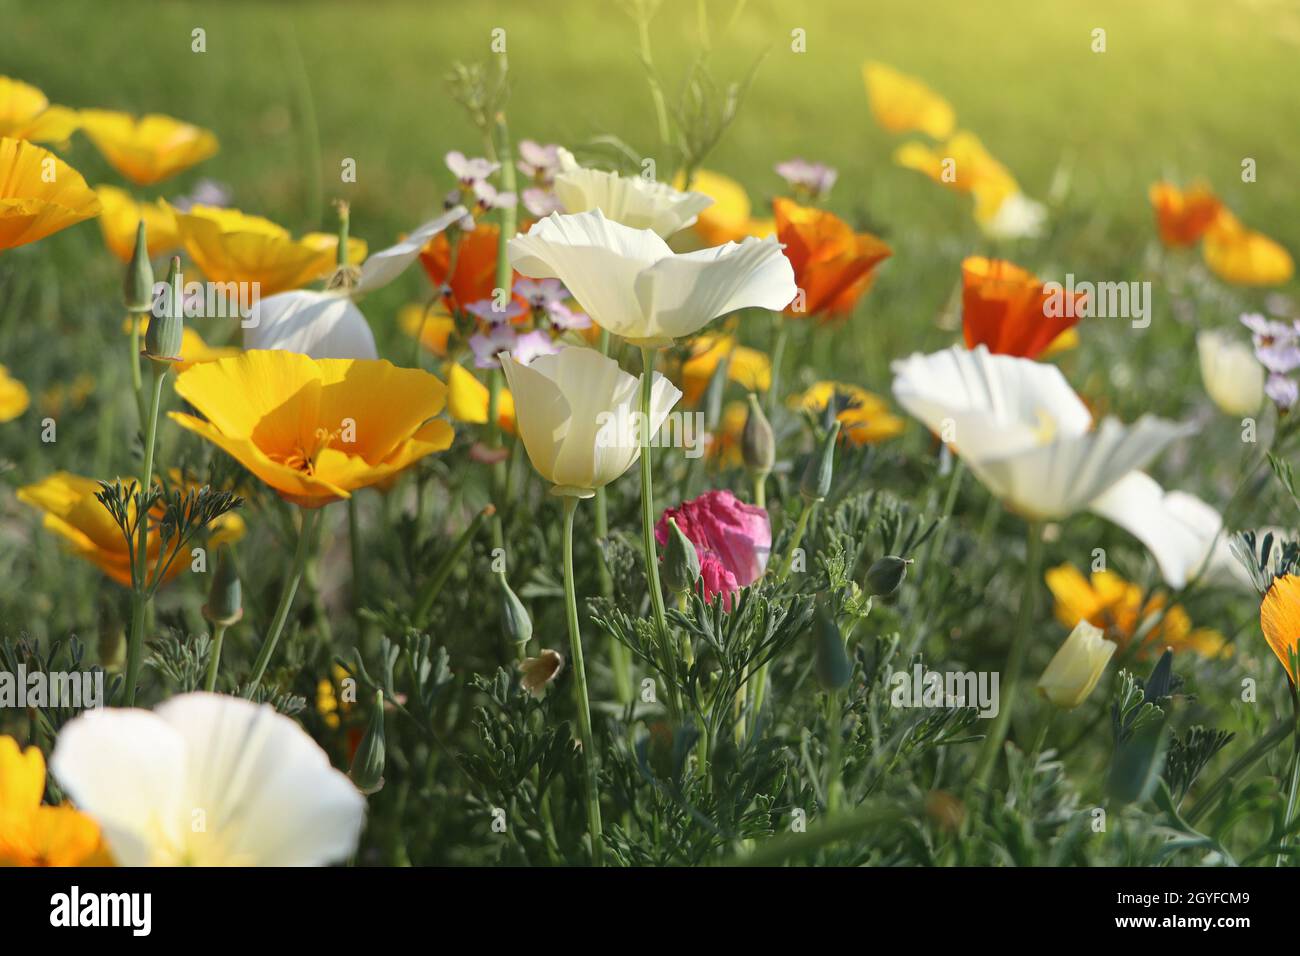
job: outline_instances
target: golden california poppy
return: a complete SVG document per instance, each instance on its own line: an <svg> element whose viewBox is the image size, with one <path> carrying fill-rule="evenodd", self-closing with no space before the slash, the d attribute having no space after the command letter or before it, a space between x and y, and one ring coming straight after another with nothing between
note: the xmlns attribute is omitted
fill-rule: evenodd
<svg viewBox="0 0 1300 956"><path fill-rule="evenodd" d="M1008 199L1020 193L1020 187L1011 172L986 149L977 136L967 131L958 131L944 143L933 146L915 142L902 144L893 155L898 165L921 172L937 183L955 191L973 194L975 201L975 218L983 224L992 221Z"/></svg>
<svg viewBox="0 0 1300 956"><path fill-rule="evenodd" d="M450 447L453 429L446 421L432 418L444 409L447 388L435 376L420 370L399 368L384 360L313 359L301 354L274 350L252 350L237 356L195 365L177 376L175 390L204 417L176 412L168 413L177 423L221 447L284 498L309 509L322 506L398 472L424 456Z"/></svg>
<svg viewBox="0 0 1300 956"><path fill-rule="evenodd" d="M166 179L189 168L214 154L218 148L216 136L209 130L159 114L136 117L127 113L104 110L83 110L80 114L81 127L91 141L115 170L138 185L149 185Z"/></svg>
<svg viewBox="0 0 1300 956"><path fill-rule="evenodd" d="M1237 218L1225 209L1221 211L1204 235L1202 254L1207 265L1220 278L1232 284L1252 286L1277 285L1289 281L1294 272L1293 259L1287 250L1271 238L1243 226Z"/></svg>
<svg viewBox="0 0 1300 956"><path fill-rule="evenodd" d="M296 239L284 228L264 218L234 210L203 206L195 206L185 212L176 211L177 228L186 251L206 277L213 282L259 282L262 297L302 286L331 274L337 265L337 235L310 233ZM348 258L354 264L365 259L366 245L362 240L349 239Z"/></svg>
<svg viewBox="0 0 1300 956"><path fill-rule="evenodd" d="M869 61L863 64L862 73L873 115L882 128L893 133L921 131L936 139L943 139L950 135L955 125L955 112L949 103L920 80L881 63Z"/></svg>
<svg viewBox="0 0 1300 956"><path fill-rule="evenodd" d="M35 87L6 76L0 76L0 136L33 141L58 143L67 140L78 127L77 112L65 107L51 105L43 92Z"/></svg>
<svg viewBox="0 0 1300 956"><path fill-rule="evenodd" d="M719 364L728 360L727 378L749 391L767 391L771 382L771 363L769 357L761 351L737 344L734 335L701 335L690 342L690 354L681 366L681 384L685 405L696 405L703 396Z"/></svg>
<svg viewBox="0 0 1300 956"><path fill-rule="evenodd" d="M20 501L44 511L43 527L63 538L72 553L93 563L117 583L129 587L131 583L132 550L107 509L95 496L102 488L97 480L61 471L18 490L17 496ZM228 512L210 526L209 547L236 541L243 535L246 526L238 514ZM155 571L161 545L157 523L164 515L161 504L152 510L147 549L149 575ZM189 566L188 560L177 559L168 567L165 580L170 580ZM122 479L125 486L131 479Z"/></svg>
<svg viewBox="0 0 1300 956"><path fill-rule="evenodd" d="M472 303L492 298L496 284L496 270L500 227L493 223L479 222L472 231L459 233L453 274L448 278L451 255L451 245L446 233L438 233L420 254L421 263L435 285L449 284L456 309L463 309ZM511 279L512 284L518 277L515 273Z"/></svg>
<svg viewBox="0 0 1300 956"><path fill-rule="evenodd" d="M4 366L0 364L0 423L11 421L24 413L30 404L30 395L23 383L11 377Z"/></svg>
<svg viewBox="0 0 1300 956"><path fill-rule="evenodd" d="M969 256L962 262L962 318L965 343L971 349L983 343L991 352L1029 358L1038 358L1057 342L1061 335L1077 323L1085 296L1076 293L1070 308L1065 308L1064 291L1060 293L1056 310L1049 308L1050 295L1035 275L1008 261Z"/></svg>
<svg viewBox="0 0 1300 956"><path fill-rule="evenodd" d="M1261 607L1261 628L1268 644L1285 669L1292 682L1296 682L1297 676L1293 669L1291 658L1300 643L1300 576L1289 574L1274 579L1264 597Z"/></svg>
<svg viewBox="0 0 1300 956"><path fill-rule="evenodd" d="M691 190L710 197L715 201L699 213L693 229L707 245L720 245L730 241L738 242L747 236L764 237L774 232L775 225L772 219L752 219L752 207L748 194L740 183L722 174L707 170L696 170L691 182ZM684 174L675 180L675 188L685 190Z"/></svg>
<svg viewBox="0 0 1300 956"><path fill-rule="evenodd" d="M449 340L455 330L455 321L442 305L441 300L431 308L421 303L409 303L400 309L397 317L399 326L403 332L412 338L418 337L421 345L424 349L441 358L447 357Z"/></svg>
<svg viewBox="0 0 1300 956"><path fill-rule="evenodd" d="M101 207L99 200L80 174L52 153L25 140L0 138L0 251L32 242L99 214Z"/></svg>
<svg viewBox="0 0 1300 956"><path fill-rule="evenodd" d="M1216 219L1222 209L1222 203L1205 184L1194 184L1185 191L1167 182L1157 182L1149 188L1149 197L1157 218L1157 223L1160 236L1165 245L1173 247L1188 246L1199 240Z"/></svg>
<svg viewBox="0 0 1300 956"><path fill-rule="evenodd" d="M905 424L903 419L893 414L884 398L856 385L821 380L804 392L791 397L788 402L790 407L815 412L823 411L833 396L839 394L846 404L837 414L843 439L855 445L872 444L895 437L903 431Z"/></svg>
<svg viewBox="0 0 1300 956"><path fill-rule="evenodd" d="M175 210L162 199L151 202L138 201L128 192L113 186L103 185L94 188L102 207L99 224L107 247L112 254L124 263L129 262L134 252L138 223L145 222L149 256L153 259L181 247L176 223Z"/></svg>
<svg viewBox="0 0 1300 956"><path fill-rule="evenodd" d="M870 286L877 265L892 254L890 247L872 234L854 232L848 224L828 211L801 206L788 199L778 198L773 201L776 224L776 234L793 268L799 293L785 311L788 315L813 315L826 319L846 316Z"/></svg>
<svg viewBox="0 0 1300 956"><path fill-rule="evenodd" d="M68 806L49 806L41 804L46 784L46 769L43 755L35 746L22 750L13 737L0 736L0 865L25 867L104 866L112 863L98 826L93 819Z"/></svg>

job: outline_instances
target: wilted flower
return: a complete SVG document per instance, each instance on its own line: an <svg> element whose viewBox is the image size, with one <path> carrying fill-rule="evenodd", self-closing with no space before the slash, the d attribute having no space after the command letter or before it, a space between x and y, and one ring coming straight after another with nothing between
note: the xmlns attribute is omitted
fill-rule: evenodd
<svg viewBox="0 0 1300 956"><path fill-rule="evenodd" d="M43 92L33 86L5 76L0 76L0 137L39 142L61 143L69 138L79 125L77 113L71 109L50 104Z"/></svg>
<svg viewBox="0 0 1300 956"><path fill-rule="evenodd" d="M803 392L789 398L790 406L812 412L822 412L832 401L835 406L835 417L841 424L841 430L845 440L855 445L872 444L892 438L903 432L905 421L893 413L888 404L883 398L856 385L822 380Z"/></svg>
<svg viewBox="0 0 1300 956"><path fill-rule="evenodd" d="M23 414L30 404L30 395L23 383L12 377L4 366L0 364L0 423L8 422Z"/></svg>
<svg viewBox="0 0 1300 956"><path fill-rule="evenodd" d="M172 698L151 712L137 709L103 709L89 712L63 727L51 763L52 773L79 808L99 823L116 861L123 866L213 865L248 866L309 866L341 861L355 850L364 820L365 801L345 775L332 768L325 752L291 719L245 699L205 693L189 693Z"/></svg>
<svg viewBox="0 0 1300 956"><path fill-rule="evenodd" d="M640 457L639 429L648 427L652 438L682 394L666 379L656 372L651 395L650 423L639 421L639 380L620 369L617 362L588 347L565 347L555 354L542 354L525 363L506 353L500 360L514 397L517 429L536 471L553 485L552 494L594 497L595 490L618 478ZM621 423L635 423L625 436Z"/></svg>
<svg viewBox="0 0 1300 956"><path fill-rule="evenodd" d="M0 251L31 243L101 213L101 202L80 174L52 153L24 140L0 138Z"/></svg>
<svg viewBox="0 0 1300 956"><path fill-rule="evenodd" d="M1265 371L1250 346L1220 331L1204 330L1197 334L1196 340L1202 379L1207 393L1219 409L1231 416L1248 416L1257 412L1264 399Z"/></svg>
<svg viewBox="0 0 1300 956"><path fill-rule="evenodd" d="M1261 604L1260 623L1268 645L1282 664L1294 685L1299 678L1294 669L1292 659L1300 645L1300 576L1288 574L1274 578Z"/></svg>
<svg viewBox="0 0 1300 956"><path fill-rule="evenodd" d="M320 507L393 475L424 456L450 447L454 431L447 422L432 418L444 408L446 390L442 382L425 371L399 368L384 360L314 360L302 354L275 350L253 350L236 357L199 364L177 376L175 391L204 417L176 412L168 413L181 426L218 445L287 500L305 507Z"/></svg>
<svg viewBox="0 0 1300 956"><path fill-rule="evenodd" d="M827 198L838 176L837 170L821 162L811 162L798 157L778 164L775 168L776 173L783 178L796 196L816 201Z"/></svg>
<svg viewBox="0 0 1300 956"><path fill-rule="evenodd" d="M162 115L154 114L138 117L125 113L105 110L82 110L79 117L81 128L109 163L122 175L138 185L149 185L168 178L210 157L219 149L216 137L211 131Z"/></svg>
<svg viewBox="0 0 1300 956"><path fill-rule="evenodd" d="M513 268L531 278L559 278L597 324L641 347L657 347L699 330L714 318L745 307L779 309L791 300L796 293L791 266L774 239L746 241L684 254L674 254L660 236L648 229L633 229L608 219L599 208L574 215L551 215L508 243Z"/></svg>
<svg viewBox="0 0 1300 956"><path fill-rule="evenodd" d="M0 866L35 867L100 866L110 864L111 860L103 844L99 827L90 817L69 806L48 806L41 803L46 787L46 766L40 750L33 746L22 751L14 737L0 736Z"/></svg>
<svg viewBox="0 0 1300 956"><path fill-rule="evenodd" d="M562 166L554 181L554 190L566 213L575 214L598 210L611 221L635 230L650 230L665 238L694 223L698 214L713 202L709 197L696 192L681 192L666 184L640 176L621 176L615 173L578 167L567 152L561 153Z"/></svg>
<svg viewBox="0 0 1300 956"><path fill-rule="evenodd" d="M724 608L731 610L733 592L754 583L765 571L771 551L771 531L769 517L764 509L741 502L728 490L713 490L673 508L665 510L655 528L656 540L661 547L668 543L668 518L674 519L681 532L695 545L700 564L706 600L711 600L715 594L722 593Z"/></svg>
<svg viewBox="0 0 1300 956"><path fill-rule="evenodd" d="M1092 692L1117 648L1116 644L1105 639L1102 630L1085 620L1080 620L1046 667L1037 684L1038 691L1056 707L1069 710L1079 706Z"/></svg>
<svg viewBox="0 0 1300 956"><path fill-rule="evenodd" d="M1184 191L1167 182L1158 182L1150 187L1149 197L1156 214L1160 238L1165 245L1173 247L1191 246L1201 238L1218 217L1223 206L1206 184L1195 184Z"/></svg>
<svg viewBox="0 0 1300 956"><path fill-rule="evenodd" d="M936 139L944 139L952 133L955 123L955 112L949 103L918 79L900 72L880 62L867 62L861 67L873 116L883 129L893 133L921 131Z"/></svg>
<svg viewBox="0 0 1300 956"><path fill-rule="evenodd" d="M798 293L785 308L786 314L838 318L846 316L870 287L876 266L893 253L890 247L870 233L855 233L847 223L828 211L801 206L787 199L779 198L772 202L776 220L776 234L793 269Z"/></svg>
<svg viewBox="0 0 1300 956"><path fill-rule="evenodd" d="M521 674L521 686L535 698L544 696L547 686L553 682L563 670L564 658L559 652L549 649L542 649L538 656L526 658L518 664Z"/></svg>
<svg viewBox="0 0 1300 956"><path fill-rule="evenodd" d="M1038 359L1065 331L1077 324L1086 296L1077 292L1072 302L1065 302L1063 292L1059 309L1048 307L1052 297L1039 278L1011 262L972 256L962 262L962 320L965 343L969 349L983 344L993 353Z"/></svg>

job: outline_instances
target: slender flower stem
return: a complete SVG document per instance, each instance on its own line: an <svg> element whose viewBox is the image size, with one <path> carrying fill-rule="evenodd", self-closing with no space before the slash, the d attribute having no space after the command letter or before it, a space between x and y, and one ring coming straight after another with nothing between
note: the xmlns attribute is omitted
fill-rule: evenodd
<svg viewBox="0 0 1300 956"><path fill-rule="evenodd" d="M1020 611L1016 629L1008 655L998 713L981 750L973 779L976 785L984 785L987 781L1009 731L1012 709L1023 669L1036 602L1042 554L1042 528L1038 522L1030 522L1027 527L1027 547L1024 582L1022 588Z"/></svg>
<svg viewBox="0 0 1300 956"><path fill-rule="evenodd" d="M643 544L648 588L662 657L667 674L675 675L674 650L671 646L659 573L657 551L654 533L654 508L651 447L651 412L653 381L654 349L642 347L642 364L640 442L640 458L643 534ZM675 712L676 686L667 697Z"/></svg>
<svg viewBox="0 0 1300 956"><path fill-rule="evenodd" d="M213 692L215 689L224 637L227 630L227 625L217 624L213 628L212 642L204 687L207 692Z"/></svg>
<svg viewBox="0 0 1300 956"><path fill-rule="evenodd" d="M585 771L586 799L593 866L602 865L603 845L601 814L597 781L596 753L592 724L589 693L578 618L573 563L573 521L578 499L567 494L564 498L564 527L563 568L566 602L566 612L575 680L575 697L578 710Z"/></svg>
<svg viewBox="0 0 1300 956"><path fill-rule="evenodd" d="M777 577L777 582L784 582L788 576L792 567L794 556L798 551L812 514L818 503L805 501L797 522L790 544L783 558Z"/></svg>
<svg viewBox="0 0 1300 956"><path fill-rule="evenodd" d="M490 504L474 516L470 524L435 568L429 584L422 596L411 619L417 627L423 627L430 611L437 597L460 557L479 530L484 520L494 514L496 508Z"/></svg>
<svg viewBox="0 0 1300 956"><path fill-rule="evenodd" d="M136 403L140 427L146 427L146 414L145 399L142 375L140 366L141 358L141 338L140 334L141 326L146 320L147 313L128 312L130 335L130 365L132 385Z"/></svg>
<svg viewBox="0 0 1300 956"><path fill-rule="evenodd" d="M838 813L843 797L843 730L841 691L829 691L827 695L826 709L829 744L826 775L826 795L828 816Z"/></svg>
<svg viewBox="0 0 1300 956"><path fill-rule="evenodd" d="M323 508L311 509L303 509L301 526L292 568L284 583L280 599L269 629L254 664L250 681L244 696L251 699L260 683L278 643L307 563L316 526Z"/></svg>
<svg viewBox="0 0 1300 956"><path fill-rule="evenodd" d="M143 654L145 616L149 599L147 570L149 513L148 496L151 490L158 417L163 384L166 374L166 366L150 361L153 374L153 387L149 411L145 420L144 455L140 486L137 492L137 537L135 560L136 570L133 583L131 632L128 644L124 702L127 707L134 706Z"/></svg>
<svg viewBox="0 0 1300 956"><path fill-rule="evenodd" d="M754 495L754 502L757 507L766 509L766 501L765 490L768 473L765 472L753 475Z"/></svg>

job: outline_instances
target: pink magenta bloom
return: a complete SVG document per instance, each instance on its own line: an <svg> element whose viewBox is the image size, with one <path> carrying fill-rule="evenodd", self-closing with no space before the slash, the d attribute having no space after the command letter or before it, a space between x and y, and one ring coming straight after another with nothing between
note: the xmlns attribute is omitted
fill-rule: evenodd
<svg viewBox="0 0 1300 956"><path fill-rule="evenodd" d="M695 546L700 561L705 600L711 600L715 594L723 593L725 609L731 610L731 593L753 583L764 573L771 549L771 531L769 517L764 509L741 502L728 490L713 490L664 512L655 529L656 539L660 546L666 545L668 538L668 518L674 518L679 528Z"/></svg>

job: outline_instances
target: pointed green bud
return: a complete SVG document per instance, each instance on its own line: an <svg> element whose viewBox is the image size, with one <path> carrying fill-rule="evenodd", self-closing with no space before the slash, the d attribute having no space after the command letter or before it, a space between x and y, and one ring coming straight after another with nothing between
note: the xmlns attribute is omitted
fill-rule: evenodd
<svg viewBox="0 0 1300 956"><path fill-rule="evenodd" d="M832 484L834 456L840 425L836 420L827 433L822 445L808 460L800 483L800 494L806 500L812 502L824 500L829 493Z"/></svg>
<svg viewBox="0 0 1300 956"><path fill-rule="evenodd" d="M876 560L869 568L866 578L867 589L872 596L887 597L896 592L905 578L908 565L913 563L912 559L904 559L890 554Z"/></svg>
<svg viewBox="0 0 1300 956"><path fill-rule="evenodd" d="M672 593L679 594L692 590L701 576L701 566L695 546L678 527L675 518L671 517L667 520L668 528L667 540L662 567L663 581Z"/></svg>
<svg viewBox="0 0 1300 956"><path fill-rule="evenodd" d="M367 795L375 793L383 788L386 756L383 691L376 691L372 710L365 734L356 752L348 775L360 792Z"/></svg>
<svg viewBox="0 0 1300 956"><path fill-rule="evenodd" d="M748 396L749 409L741 440L742 456L747 469L752 475L765 476L771 472L775 461L775 442L772 428L763 411L756 395L751 392Z"/></svg>
<svg viewBox="0 0 1300 956"><path fill-rule="evenodd" d="M132 313L144 313L150 311L153 296L154 274L148 253L145 222L141 220L138 225L134 251L126 271L124 281L124 298L127 310Z"/></svg>
<svg viewBox="0 0 1300 956"><path fill-rule="evenodd" d="M819 604L815 616L813 629L816 642L815 673L818 680L826 690L841 690L849 684L852 674L852 665L846 649L844 639L834 617L827 608Z"/></svg>
<svg viewBox="0 0 1300 956"><path fill-rule="evenodd" d="M180 257L173 257L167 280L168 288L161 310L156 308L151 311L145 338L145 353L154 361L171 362L180 359L183 325L183 279L180 269Z"/></svg>
<svg viewBox="0 0 1300 956"><path fill-rule="evenodd" d="M522 602L509 585L504 576L500 576L500 604L503 636L508 641L518 645L527 645L532 636L533 626L527 611Z"/></svg>
<svg viewBox="0 0 1300 956"><path fill-rule="evenodd" d="M230 626L239 621L243 616L241 583L236 570L232 552L229 546L224 544L219 547L207 604L202 609L204 617L215 625Z"/></svg>

